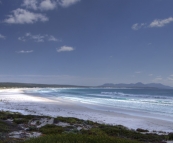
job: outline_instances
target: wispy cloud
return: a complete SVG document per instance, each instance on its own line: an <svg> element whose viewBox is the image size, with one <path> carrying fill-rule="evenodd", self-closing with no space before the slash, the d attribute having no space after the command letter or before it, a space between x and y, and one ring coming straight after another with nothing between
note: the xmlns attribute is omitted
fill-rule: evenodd
<svg viewBox="0 0 173 143"><path fill-rule="evenodd" d="M25 42L27 40L23 37L18 37L18 40Z"/></svg>
<svg viewBox="0 0 173 143"><path fill-rule="evenodd" d="M138 30L145 27L152 28L158 27L156 28L161 27L163 27L172 22L173 22L173 17L168 17L170 18L162 19L157 19L153 20L150 24L144 23L137 23L133 24L131 28L134 30Z"/></svg>
<svg viewBox="0 0 173 143"><path fill-rule="evenodd" d="M33 50L28 51L20 50L22 51L18 51L15 53L24 54L28 54L33 52Z"/></svg>
<svg viewBox="0 0 173 143"><path fill-rule="evenodd" d="M153 74L149 74L148 76L153 76Z"/></svg>
<svg viewBox="0 0 173 143"><path fill-rule="evenodd" d="M22 4L22 6L27 8L28 9L39 10L43 11L54 10L59 5L65 8L70 6L80 1L81 0L24 0Z"/></svg>
<svg viewBox="0 0 173 143"><path fill-rule="evenodd" d="M22 4L22 6L27 7L25 8L37 10L38 8L37 3L38 5L38 1L36 0L24 0Z"/></svg>
<svg viewBox="0 0 173 143"><path fill-rule="evenodd" d="M81 0L59 0L59 4L63 7L65 7L65 8L70 6L80 1Z"/></svg>
<svg viewBox="0 0 173 143"><path fill-rule="evenodd" d="M133 24L131 28L134 30L138 30L145 26L147 24L143 23L137 23Z"/></svg>
<svg viewBox="0 0 173 143"><path fill-rule="evenodd" d="M172 22L173 22L173 18L171 17L170 17L166 19L156 19L150 23L149 27L152 27L150 28L155 27L162 27Z"/></svg>
<svg viewBox="0 0 173 143"><path fill-rule="evenodd" d="M56 8L57 7L57 3L55 1L47 0L43 0L40 4L40 8L39 6L40 10L52 10Z"/></svg>
<svg viewBox="0 0 173 143"><path fill-rule="evenodd" d="M140 71L136 71L135 74L139 74L143 72Z"/></svg>
<svg viewBox="0 0 173 143"><path fill-rule="evenodd" d="M160 81L164 79L160 76L158 76L152 81Z"/></svg>
<svg viewBox="0 0 173 143"><path fill-rule="evenodd" d="M23 0L23 4L22 2L21 6L26 8L27 9L20 8L17 9L12 11L11 14L7 15L7 18L3 20L3 22L11 24L32 24L36 22L45 22L49 20L49 18L45 15L41 13L36 13L26 10L26 9L38 10L45 11L50 10L54 10L59 5L65 8L70 6L80 1L81 0ZM1 3L1 0L0 1Z"/></svg>
<svg viewBox="0 0 173 143"><path fill-rule="evenodd" d="M36 42L41 42L48 41L57 42L62 41L58 39L52 35L44 34L45 35L38 34L34 35L28 32L29 33L27 33L23 36L22 37L18 37L18 40L25 42L25 41L30 40L34 40Z"/></svg>
<svg viewBox="0 0 173 143"><path fill-rule="evenodd" d="M39 13L35 13L22 9L18 8L18 9L12 11L12 14L11 14L7 16L8 18L4 20L5 23L14 24L31 24L39 21L44 22L48 21L49 20L48 17L47 17L44 15Z"/></svg>
<svg viewBox="0 0 173 143"><path fill-rule="evenodd" d="M48 41L56 41L54 42L58 41L62 41L58 39L51 35L48 37Z"/></svg>
<svg viewBox="0 0 173 143"><path fill-rule="evenodd" d="M74 50L74 48L69 46L62 46L61 48L57 49L57 52L69 52Z"/></svg>
<svg viewBox="0 0 173 143"><path fill-rule="evenodd" d="M30 34L32 33L26 33L26 35L25 36L30 38L36 41L37 42L44 42L45 36L46 35L39 35L41 34L35 35Z"/></svg>
<svg viewBox="0 0 173 143"><path fill-rule="evenodd" d="M6 39L6 36L5 36L1 34L0 35L0 39Z"/></svg>
<svg viewBox="0 0 173 143"><path fill-rule="evenodd" d="M167 79L171 81L173 81L173 77L168 77Z"/></svg>
<svg viewBox="0 0 173 143"><path fill-rule="evenodd" d="M45 9L45 11L50 10L52 10L56 8L57 6L57 1L53 0L44 0L40 1L36 0L24 0L22 4L22 6L28 8L26 9L40 10L44 11Z"/></svg>
<svg viewBox="0 0 173 143"><path fill-rule="evenodd" d="M168 80L173 81L173 74L171 75L167 78Z"/></svg>
<svg viewBox="0 0 173 143"><path fill-rule="evenodd" d="M154 79L156 80L162 80L164 78L158 77L156 78Z"/></svg>

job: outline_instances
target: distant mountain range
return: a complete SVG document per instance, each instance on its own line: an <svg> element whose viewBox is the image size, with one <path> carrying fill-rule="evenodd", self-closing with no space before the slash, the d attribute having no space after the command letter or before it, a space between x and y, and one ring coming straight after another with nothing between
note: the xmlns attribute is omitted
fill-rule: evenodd
<svg viewBox="0 0 173 143"><path fill-rule="evenodd" d="M152 83L144 84L140 82L136 83L127 84L119 83L121 84L106 83L98 87L113 88L150 88L165 89L173 89L173 87L168 86L158 83Z"/></svg>
<svg viewBox="0 0 173 143"><path fill-rule="evenodd" d="M91 86L84 86L68 85L51 84L43 84L27 83L18 83L4 82L0 82L0 88L38 88L36 87L41 88L49 88L47 87L54 88L59 88L63 87L70 88L87 88ZM94 86L96 87L103 88L149 88L166 89L173 89L173 87L168 86L158 83L154 83L144 84L140 82L136 83L126 84L123 83L117 84L110 83L106 83L102 85L98 86Z"/></svg>

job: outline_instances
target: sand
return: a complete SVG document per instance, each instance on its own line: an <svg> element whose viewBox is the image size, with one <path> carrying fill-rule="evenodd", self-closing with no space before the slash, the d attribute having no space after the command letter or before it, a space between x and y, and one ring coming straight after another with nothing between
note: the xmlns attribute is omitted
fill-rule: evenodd
<svg viewBox="0 0 173 143"><path fill-rule="evenodd" d="M90 120L95 121L100 123L104 123L114 125L122 125L127 127L131 129L135 129L139 128L146 129L150 131L154 131L173 132L173 120L169 115L167 116L152 115L147 113L141 113L141 112L124 109L114 108L115 109L104 108L104 110L98 110L104 107L102 107L89 105L84 104L86 105L81 104L81 103L64 100L60 98L56 101L45 98L25 94L23 89L1 89L0 92L0 110L6 111L10 111L19 112L23 114L42 115L47 115L53 117L61 116L66 117L74 117L86 120Z"/></svg>

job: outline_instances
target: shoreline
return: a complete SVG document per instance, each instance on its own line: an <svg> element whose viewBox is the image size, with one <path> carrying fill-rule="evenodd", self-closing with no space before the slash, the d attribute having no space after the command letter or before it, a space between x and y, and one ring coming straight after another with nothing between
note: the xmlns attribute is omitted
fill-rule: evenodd
<svg viewBox="0 0 173 143"><path fill-rule="evenodd" d="M46 98L35 96L22 92L26 89L22 88L16 88L14 89L1 89L0 92L0 110L8 111L12 111L19 112L23 114L42 115L47 115L53 117L61 116L66 117L75 117L81 119L94 121L95 122L108 124L115 125L122 125L130 129L135 129L140 128L149 130L150 132L155 131L160 132L158 131L167 132L173 132L173 122L169 117L167 121L165 117L162 119L161 117L157 116L152 117L147 114L143 116L140 115L139 112L131 111L128 114L129 110L121 109L116 108L116 111L111 111L108 107L105 111L101 110L97 110L99 107L96 109L92 108L92 104L89 108L84 105L84 106L80 103L75 102L71 101L66 101L59 98L58 99L57 101L51 100Z"/></svg>

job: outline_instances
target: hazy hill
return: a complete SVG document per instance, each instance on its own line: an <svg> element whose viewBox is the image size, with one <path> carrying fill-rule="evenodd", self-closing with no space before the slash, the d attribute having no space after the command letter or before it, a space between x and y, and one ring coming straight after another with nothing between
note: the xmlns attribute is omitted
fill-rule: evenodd
<svg viewBox="0 0 173 143"><path fill-rule="evenodd" d="M117 84L110 83L106 83L98 87L103 87L118 88L151 88L166 89L173 89L173 87L168 86L158 83L154 83L144 84L140 82L136 83L126 84L123 83Z"/></svg>

